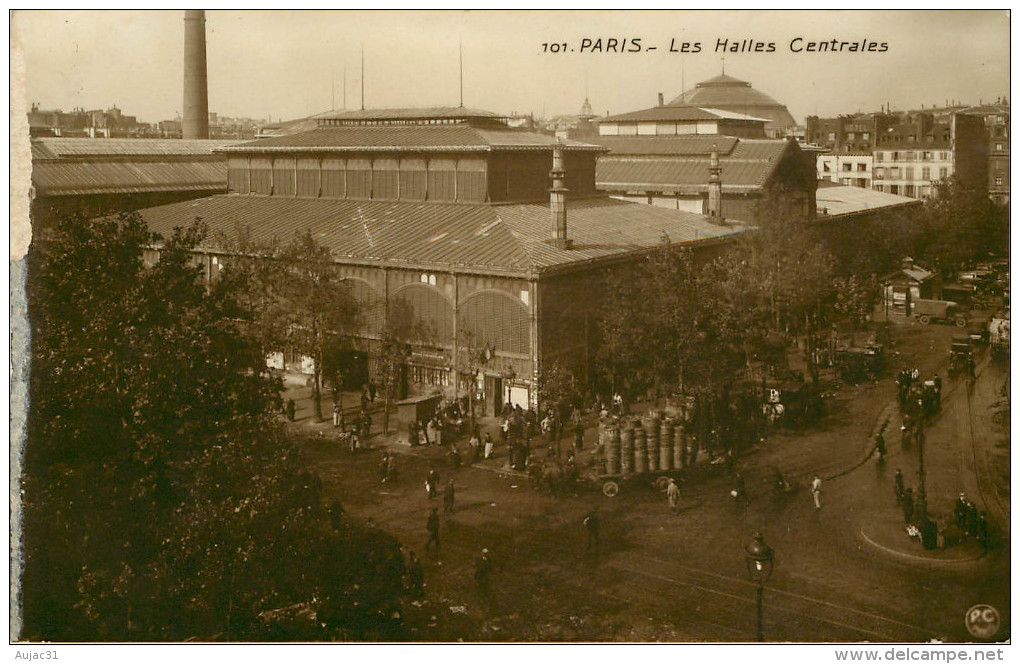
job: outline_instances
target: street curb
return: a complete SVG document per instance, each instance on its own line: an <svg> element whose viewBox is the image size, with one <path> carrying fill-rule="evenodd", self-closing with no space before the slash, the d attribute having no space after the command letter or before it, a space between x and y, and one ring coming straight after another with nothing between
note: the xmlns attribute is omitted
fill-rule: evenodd
<svg viewBox="0 0 1020 664"><path fill-rule="evenodd" d="M870 545L876 549L886 554L895 556L899 558L913 562L934 566L949 566L974 563L984 557L985 553L970 557L957 559L943 559L912 555L880 544L869 537L862 526L859 530L861 537Z"/></svg>

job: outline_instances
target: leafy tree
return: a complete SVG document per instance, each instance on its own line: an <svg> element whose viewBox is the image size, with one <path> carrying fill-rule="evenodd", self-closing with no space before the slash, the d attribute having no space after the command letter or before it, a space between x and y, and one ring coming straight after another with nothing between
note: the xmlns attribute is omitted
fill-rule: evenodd
<svg viewBox="0 0 1020 664"><path fill-rule="evenodd" d="M324 362L328 356L331 360L335 387L343 365L343 352L348 349L350 337L359 327L359 307L349 288L340 274L328 248L318 243L308 230L299 234L279 252L278 259L284 268L276 273L280 281L276 284L275 291L284 303L279 307L287 323L289 342L296 351L313 359L312 391L316 419L322 420L322 395Z"/></svg>
<svg viewBox="0 0 1020 664"><path fill-rule="evenodd" d="M833 306L836 312L848 321L851 327L851 345L855 344L855 336L856 330L865 323L879 300L879 286L873 278L862 279L855 276L839 277L834 280L835 300Z"/></svg>
<svg viewBox="0 0 1020 664"><path fill-rule="evenodd" d="M29 302L32 331L32 366L25 474L23 638L55 640L179 640L191 636L226 639L267 638L265 612L292 604L306 604L322 612L331 634L356 633L393 600L403 564L384 553L396 544L343 521L333 524L320 500L318 478L304 470L297 453L286 441L274 412L280 385L251 367L262 346L245 321L246 303L225 281L208 288L192 251L204 237L200 223L178 231L164 241L156 264L143 263L143 250L154 241L136 215L104 220L59 219L49 240L33 244L29 257ZM334 551L347 545L340 571Z"/></svg>

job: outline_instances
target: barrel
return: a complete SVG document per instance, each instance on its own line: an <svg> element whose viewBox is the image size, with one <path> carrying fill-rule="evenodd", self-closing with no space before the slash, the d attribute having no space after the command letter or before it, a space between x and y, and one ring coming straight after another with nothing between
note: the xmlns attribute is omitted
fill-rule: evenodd
<svg viewBox="0 0 1020 664"><path fill-rule="evenodd" d="M604 452L606 463L606 472L610 474L619 474L620 470L620 428L613 423L600 425L600 439Z"/></svg>
<svg viewBox="0 0 1020 664"><path fill-rule="evenodd" d="M659 470L670 470L676 467L673 462L674 446L675 443L674 438L675 430L673 421L669 419L665 419L661 422L660 429L659 454Z"/></svg>
<svg viewBox="0 0 1020 664"><path fill-rule="evenodd" d="M647 442L647 438L646 433L643 427L637 426L634 430L634 473L648 473Z"/></svg>
<svg viewBox="0 0 1020 664"><path fill-rule="evenodd" d="M635 429L629 423L620 431L620 472L624 475L630 475L634 469L634 455Z"/></svg>
<svg viewBox="0 0 1020 664"><path fill-rule="evenodd" d="M653 472L660 469L659 457L660 453L659 451L661 443L660 438L660 420L656 417L647 417L642 419L642 424L646 434L647 446L647 460L648 470Z"/></svg>
<svg viewBox="0 0 1020 664"><path fill-rule="evenodd" d="M686 428L683 423L677 423L674 431L673 464L674 469L686 468L686 449L687 439Z"/></svg>

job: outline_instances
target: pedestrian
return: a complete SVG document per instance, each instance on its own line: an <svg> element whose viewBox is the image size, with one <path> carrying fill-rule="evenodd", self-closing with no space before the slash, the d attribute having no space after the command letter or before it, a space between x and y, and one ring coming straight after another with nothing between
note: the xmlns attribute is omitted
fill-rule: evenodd
<svg viewBox="0 0 1020 664"><path fill-rule="evenodd" d="M440 480L438 472L436 471L434 467L430 467L426 479L426 488L429 500L436 497L438 489L438 484Z"/></svg>
<svg viewBox="0 0 1020 664"><path fill-rule="evenodd" d="M879 462L884 462L884 458L887 451L883 433L882 431L879 431L875 437L876 442L875 449L878 454L879 458Z"/></svg>
<svg viewBox="0 0 1020 664"><path fill-rule="evenodd" d="M674 478L670 478L666 491L668 501L671 511L674 515L678 513L678 508L681 496L679 488Z"/></svg>
<svg viewBox="0 0 1020 664"><path fill-rule="evenodd" d="M368 396L367 387L363 387L363 389L360 398L360 405L362 411L366 411L369 405L369 401L370 401Z"/></svg>
<svg viewBox="0 0 1020 664"><path fill-rule="evenodd" d="M819 476L815 474L811 484L811 490L814 501L815 510L821 509L821 501L822 481Z"/></svg>
<svg viewBox="0 0 1020 664"><path fill-rule="evenodd" d="M897 469L894 478L894 490L896 502L902 502L904 495L904 481L902 473L900 469Z"/></svg>
<svg viewBox="0 0 1020 664"><path fill-rule="evenodd" d="M479 592L483 595L487 595L489 591L489 587L492 570L493 565L487 548L483 548L480 555L476 561L475 566L474 578L478 586Z"/></svg>
<svg viewBox="0 0 1020 664"><path fill-rule="evenodd" d="M443 512L452 513L454 505L455 493L454 481L450 478L444 490L443 501Z"/></svg>
<svg viewBox="0 0 1020 664"><path fill-rule="evenodd" d="M438 554L440 547L439 533L440 525L438 512L437 508L433 507L427 521L426 526L429 536L425 546L425 550L428 551L430 546L434 543Z"/></svg>
<svg viewBox="0 0 1020 664"><path fill-rule="evenodd" d="M488 459L492 457L494 444L490 433L486 432L484 436L484 458Z"/></svg>
<svg viewBox="0 0 1020 664"><path fill-rule="evenodd" d="M377 392L377 387L373 381L369 381L368 386L370 402L374 404Z"/></svg>
<svg viewBox="0 0 1020 664"><path fill-rule="evenodd" d="M476 428L472 433L469 441L469 445L471 449L471 463L476 463L482 458L481 447L481 443Z"/></svg>
<svg viewBox="0 0 1020 664"><path fill-rule="evenodd" d="M967 510L968 500L967 502L966 494L961 492L954 505L954 517L956 525L961 537L962 537L966 530Z"/></svg>
<svg viewBox="0 0 1020 664"><path fill-rule="evenodd" d="M462 460L458 450L455 444L451 444L447 453L448 461L453 469L459 469L462 463Z"/></svg>
<svg viewBox="0 0 1020 664"><path fill-rule="evenodd" d="M935 387L935 395L936 403L940 406L941 402L941 398L942 380L939 374L935 373L932 380Z"/></svg>
<svg viewBox="0 0 1020 664"><path fill-rule="evenodd" d="M584 441L584 428L580 421L575 424L574 431L574 443L575 449L579 452L582 450Z"/></svg>
<svg viewBox="0 0 1020 664"><path fill-rule="evenodd" d="M969 537L977 537L978 533L979 515L977 508L973 502L967 501L966 531Z"/></svg>
<svg viewBox="0 0 1020 664"><path fill-rule="evenodd" d="M362 413L361 426L361 437L366 440L371 434L372 419L369 413L366 411Z"/></svg>
<svg viewBox="0 0 1020 664"><path fill-rule="evenodd" d="M340 418L342 409L338 401L334 399L333 404L333 427L337 429L340 425Z"/></svg>
<svg viewBox="0 0 1020 664"><path fill-rule="evenodd" d="M586 550L597 549L599 541L599 526L598 507L594 506L583 519L583 524L585 528L587 537L587 545Z"/></svg>
<svg viewBox="0 0 1020 664"><path fill-rule="evenodd" d="M418 423L415 421L411 421L408 425L408 441L410 446L416 446L419 444L418 427Z"/></svg>
<svg viewBox="0 0 1020 664"><path fill-rule="evenodd" d="M968 374L972 383L976 378L976 363L973 355L970 355L967 362Z"/></svg>
<svg viewBox="0 0 1020 664"><path fill-rule="evenodd" d="M290 422L294 422L296 415L296 406L295 402L293 398L288 398L286 405L286 413L287 417Z"/></svg>
<svg viewBox="0 0 1020 664"><path fill-rule="evenodd" d="M409 558L407 570L409 596L413 599L421 599L424 595L424 573L420 561L412 550L409 554Z"/></svg>
<svg viewBox="0 0 1020 664"><path fill-rule="evenodd" d="M987 551L989 540L989 527L986 512L982 511L978 517L977 526L977 532L976 536L979 542L982 546L983 550Z"/></svg>
<svg viewBox="0 0 1020 664"><path fill-rule="evenodd" d="M388 451L384 451L380 460L379 465L379 474L382 482L386 482L387 480L388 473L390 461L390 456Z"/></svg>
<svg viewBox="0 0 1020 664"><path fill-rule="evenodd" d="M908 487L905 491L903 496L902 505L903 514L905 523L912 524L914 515L914 500L913 489Z"/></svg>

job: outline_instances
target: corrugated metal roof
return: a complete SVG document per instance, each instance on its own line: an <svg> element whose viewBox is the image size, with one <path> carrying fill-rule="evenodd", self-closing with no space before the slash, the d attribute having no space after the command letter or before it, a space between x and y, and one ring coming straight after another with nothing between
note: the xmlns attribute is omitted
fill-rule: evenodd
<svg viewBox="0 0 1020 664"><path fill-rule="evenodd" d="M596 167L596 183L599 190L614 191L631 189L654 188L666 191L703 191L707 189L711 147L717 144L724 190L738 188L751 189L763 186L774 171L790 144L785 140L744 139L722 136L707 136L694 139L662 137L629 139L609 142L599 139L601 144L612 148L612 152L599 158ZM690 142L693 149L683 152L686 142ZM665 144L661 148L656 144L661 141Z"/></svg>
<svg viewBox="0 0 1020 664"><path fill-rule="evenodd" d="M692 135L690 136L650 136L624 137L602 136L590 139L594 143L606 148L614 155L710 155L714 145L721 156L729 155L739 140L735 137L720 135Z"/></svg>
<svg viewBox="0 0 1020 664"><path fill-rule="evenodd" d="M114 156L178 156L211 155L216 148L242 143L243 141L214 139L200 140L166 139L88 138L36 138L32 140L33 150L33 158L72 158Z"/></svg>
<svg viewBox="0 0 1020 664"><path fill-rule="evenodd" d="M665 231L674 243L714 239L740 232L744 227L716 225L700 215L603 198L586 199L568 202L568 229L575 246L567 251L548 244L552 223L548 204L490 205L303 199L234 195L223 195L140 210L151 230L165 234L200 217L210 230L207 246L223 245L245 227L254 241L288 240L297 232L307 230L333 252L334 258L394 264L406 263L521 273L616 256L657 245Z"/></svg>
<svg viewBox="0 0 1020 664"><path fill-rule="evenodd" d="M223 152L293 151L298 150L331 151L378 151L383 150L404 151L408 149L432 151L486 151L503 148L534 148L549 149L557 142L555 137L537 133L508 130L477 129L466 124L449 125L404 125L321 127L311 131L284 136L276 136L225 148ZM563 141L563 147L575 150L601 150L598 146L572 141Z"/></svg>
<svg viewBox="0 0 1020 664"><path fill-rule="evenodd" d="M885 208L909 205L923 205L920 200L870 189L834 184L828 185L820 182L816 194L816 206L820 217L824 216L833 217L848 215Z"/></svg>
<svg viewBox="0 0 1020 664"><path fill-rule="evenodd" d="M99 162L68 160L64 161L44 161L33 164L32 182L38 196L81 195L111 193L134 193L168 191L206 191L227 190L227 168L224 160L190 162L186 161L160 162L138 161L103 161Z"/></svg>
<svg viewBox="0 0 1020 664"><path fill-rule="evenodd" d="M601 120L602 122L625 121L638 121L697 120L709 120L718 119L717 115L707 110L696 107L683 107L659 106L646 109L613 115Z"/></svg>
<svg viewBox="0 0 1020 664"><path fill-rule="evenodd" d="M764 122L768 122L768 119L714 108L691 106L672 106L666 105L606 117L602 122L627 121L682 121L715 120L723 119L730 120L742 120Z"/></svg>
<svg viewBox="0 0 1020 664"><path fill-rule="evenodd" d="M692 187L699 191L707 190L710 162L706 159L610 158L598 160L596 167L596 185L601 190L615 191L631 189L686 190ZM762 161L727 163L723 171L723 189L741 187L748 189L758 187L764 170Z"/></svg>
<svg viewBox="0 0 1020 664"><path fill-rule="evenodd" d="M333 112L320 116L324 119L357 120L417 120L440 119L473 118L499 118L503 116L490 111L458 107L400 107L396 108L387 108L352 110Z"/></svg>
<svg viewBox="0 0 1020 664"><path fill-rule="evenodd" d="M703 215L606 198L591 198L568 202L567 209L568 236L574 241L570 250L560 249L547 241L552 226L549 204L520 204L495 207L498 217L511 228L515 236L538 268L551 268L575 262L607 258L630 252L644 250L658 246L665 232L673 244L682 244L721 238L745 231L744 225L716 225Z"/></svg>

